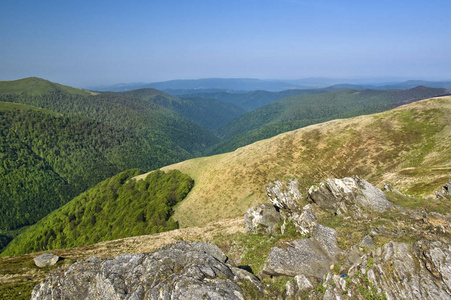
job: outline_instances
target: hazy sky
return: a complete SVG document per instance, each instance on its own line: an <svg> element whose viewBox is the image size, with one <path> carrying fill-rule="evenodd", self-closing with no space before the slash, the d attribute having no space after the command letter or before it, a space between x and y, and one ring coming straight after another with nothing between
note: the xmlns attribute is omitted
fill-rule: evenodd
<svg viewBox="0 0 451 300"><path fill-rule="evenodd" d="M451 0L411 0L407 1L381 0L198 0L119 1L72 0L0 0L0 81L34 76L69 85L80 86L135 82L150 82L174 79L188 79L214 77L230 78L293 79L309 77L360 78L377 77L391 77L415 79L451 79Z"/></svg>

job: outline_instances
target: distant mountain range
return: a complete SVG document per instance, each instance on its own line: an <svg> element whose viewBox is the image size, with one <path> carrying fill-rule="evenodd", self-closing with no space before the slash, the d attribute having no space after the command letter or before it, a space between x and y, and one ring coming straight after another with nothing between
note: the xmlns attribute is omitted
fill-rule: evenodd
<svg viewBox="0 0 451 300"><path fill-rule="evenodd" d="M436 81L414 80L403 81L383 80L346 79L328 78L308 78L293 80L266 80L247 78L208 78L204 79L187 79L173 80L161 82L147 83L122 83L113 85L89 87L90 90L103 91L126 91L145 88L152 88L164 91L173 95L179 95L181 90L183 94L188 94L205 90L236 91L253 91L257 90L274 91L280 91L292 89L311 89L331 87L336 88L369 89L406 89L413 88L417 86L424 86L438 88L446 88L451 89L451 81Z"/></svg>

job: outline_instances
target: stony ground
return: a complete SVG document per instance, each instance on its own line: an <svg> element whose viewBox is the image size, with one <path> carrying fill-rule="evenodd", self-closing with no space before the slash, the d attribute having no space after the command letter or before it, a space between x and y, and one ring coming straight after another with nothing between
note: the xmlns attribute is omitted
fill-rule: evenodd
<svg viewBox="0 0 451 300"><path fill-rule="evenodd" d="M147 235L104 242L77 248L69 249L55 250L51 252L63 258L55 266L39 269L34 265L33 258L42 254L42 252L16 256L0 258L0 299L29 299L32 289L36 284L44 279L51 271L57 267L66 268L76 261L93 256L98 257L114 257L121 254L135 254L154 251L164 245L172 243L179 240L190 241L202 241L207 242L221 236L228 236L236 233L240 233L244 232L243 218L237 218L211 223L204 227L198 227L184 228L152 235Z"/></svg>

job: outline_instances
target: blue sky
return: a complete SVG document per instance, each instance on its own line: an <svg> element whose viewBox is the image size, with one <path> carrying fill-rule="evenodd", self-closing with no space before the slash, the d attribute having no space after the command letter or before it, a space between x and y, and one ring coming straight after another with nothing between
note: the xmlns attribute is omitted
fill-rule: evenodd
<svg viewBox="0 0 451 300"><path fill-rule="evenodd" d="M88 86L119 83L161 81L175 79L189 79L213 77L230 78L293 79L312 77L355 78L395 78L404 79L451 80L451 0L410 1L322 0L191 0L131 1L0 0L0 80L9 80L32 76L74 86Z"/></svg>

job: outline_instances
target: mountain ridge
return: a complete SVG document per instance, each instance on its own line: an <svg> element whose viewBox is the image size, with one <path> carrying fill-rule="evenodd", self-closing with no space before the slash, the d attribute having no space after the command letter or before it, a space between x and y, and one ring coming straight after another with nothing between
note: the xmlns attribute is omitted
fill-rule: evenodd
<svg viewBox="0 0 451 300"><path fill-rule="evenodd" d="M156 82L148 83L125 83L107 86L90 87L89 90L108 91L116 91L121 92L135 89L148 88L154 88L165 91L189 89L193 90L214 89L222 89L238 91L265 90L268 91L280 91L290 89L310 89L325 88L344 85L345 86L353 86L359 89L371 88L372 89L387 89L412 88L419 85L424 85L430 87L451 88L451 81L447 80L432 81L424 80L409 80L377 79L352 79L311 77L313 78L293 79L268 79L246 78L212 78L190 79L180 79Z"/></svg>

